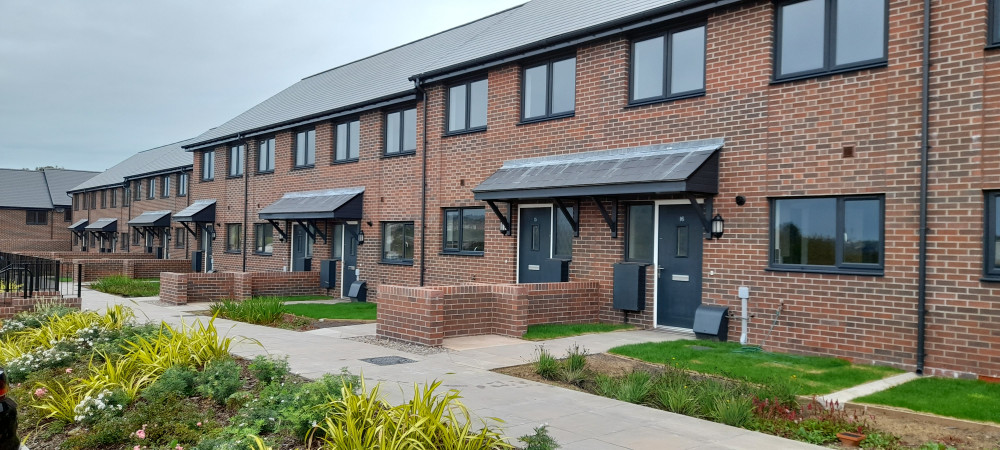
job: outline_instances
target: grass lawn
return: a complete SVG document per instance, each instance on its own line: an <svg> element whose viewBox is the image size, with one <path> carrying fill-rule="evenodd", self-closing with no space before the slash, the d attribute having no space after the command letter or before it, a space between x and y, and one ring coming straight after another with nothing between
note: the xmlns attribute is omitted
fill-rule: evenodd
<svg viewBox="0 0 1000 450"><path fill-rule="evenodd" d="M103 278L91 284L90 288L103 292L126 297L147 297L159 295L160 285L159 280L152 281L133 279L121 275Z"/></svg>
<svg viewBox="0 0 1000 450"><path fill-rule="evenodd" d="M324 304L303 304L285 305L285 311L290 314L318 319L368 320L372 321L376 320L376 303L354 302L352 303Z"/></svg>
<svg viewBox="0 0 1000 450"><path fill-rule="evenodd" d="M988 421L1000 423L1000 384L992 384L977 380L971 380L936 378L920 378L878 393L856 399L855 402L878 404L906 408L916 411L926 412L944 416L980 421Z"/></svg>
<svg viewBox="0 0 1000 450"><path fill-rule="evenodd" d="M281 296L275 297L279 300L283 302L304 301L332 300L335 298L328 295L298 295L296 296Z"/></svg>
<svg viewBox="0 0 1000 450"><path fill-rule="evenodd" d="M618 330L633 329L634 326L626 324L614 324L595 323L591 324L542 324L529 326L527 331L521 338L528 340L544 340L585 334L609 332Z"/></svg>
<svg viewBox="0 0 1000 450"><path fill-rule="evenodd" d="M609 352L650 362L670 365L707 374L713 374L765 384L777 381L792 383L799 395L826 394L902 372L898 369L876 366L853 365L844 360L830 357L817 357L765 352L745 353L736 352L742 347L737 343L681 340L669 342L634 344L612 348Z"/></svg>

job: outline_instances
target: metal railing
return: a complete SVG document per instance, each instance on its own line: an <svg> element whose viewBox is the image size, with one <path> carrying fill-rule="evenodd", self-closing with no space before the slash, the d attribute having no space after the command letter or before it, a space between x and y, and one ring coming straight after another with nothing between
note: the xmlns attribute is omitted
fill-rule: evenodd
<svg viewBox="0 0 1000 450"><path fill-rule="evenodd" d="M79 291L80 277L72 269L64 268L62 262L55 260L10 253L0 252L0 297L13 297L32 298L39 294L58 293L64 295L73 295Z"/></svg>

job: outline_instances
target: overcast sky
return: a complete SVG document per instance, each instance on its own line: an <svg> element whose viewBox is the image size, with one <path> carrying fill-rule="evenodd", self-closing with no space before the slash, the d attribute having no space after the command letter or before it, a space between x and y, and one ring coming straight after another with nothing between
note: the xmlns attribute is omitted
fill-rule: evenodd
<svg viewBox="0 0 1000 450"><path fill-rule="evenodd" d="M190 138L225 122L305 77L523 3L527 0L297 0L293 1L203 0L44 0L0 0L0 167L17 169L53 165L71 169L103 171L136 152Z"/></svg>

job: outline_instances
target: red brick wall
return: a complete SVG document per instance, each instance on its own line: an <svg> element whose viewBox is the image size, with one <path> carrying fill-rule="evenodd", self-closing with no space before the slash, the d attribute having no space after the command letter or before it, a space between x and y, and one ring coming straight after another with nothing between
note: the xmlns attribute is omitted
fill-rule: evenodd
<svg viewBox="0 0 1000 450"><path fill-rule="evenodd" d="M10 239L0 240L0 251L7 252L40 251L67 251L71 250L71 240L67 237L62 239Z"/></svg>
<svg viewBox="0 0 1000 450"><path fill-rule="evenodd" d="M168 303L181 304L196 302L211 302L223 299L246 299L252 296L285 296L323 294L326 290L319 287L319 272L219 272L217 273L162 273L161 278L160 299Z"/></svg>
<svg viewBox="0 0 1000 450"><path fill-rule="evenodd" d="M45 225L30 225L26 224L27 212L23 209L0 209L0 251L23 250L68 250L71 235L67 227L72 223L64 222L64 213L56 213L52 210L47 211L47 220Z"/></svg>
<svg viewBox="0 0 1000 450"><path fill-rule="evenodd" d="M81 298L66 298L55 292L46 293L42 292L36 292L32 298L25 299L18 296L12 296L4 294L0 294L0 319L4 319L12 317L21 312L30 311L34 310L35 305L39 303L50 305L62 305L71 308L80 309L81 305Z"/></svg>
<svg viewBox="0 0 1000 450"><path fill-rule="evenodd" d="M191 260L160 260L144 258L142 259L76 259L71 262L76 265L82 266L82 281L89 282L113 275L121 275L131 278L158 278L162 272L190 272Z"/></svg>

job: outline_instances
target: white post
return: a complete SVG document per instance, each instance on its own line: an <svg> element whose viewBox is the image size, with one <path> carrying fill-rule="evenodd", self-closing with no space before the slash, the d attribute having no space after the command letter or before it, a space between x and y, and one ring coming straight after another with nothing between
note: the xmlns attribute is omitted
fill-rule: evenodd
<svg viewBox="0 0 1000 450"><path fill-rule="evenodd" d="M746 345L748 339L747 337L750 314L748 310L749 288L750 287L742 286L738 288L738 295L741 300L742 324L742 330L740 340L741 345Z"/></svg>

